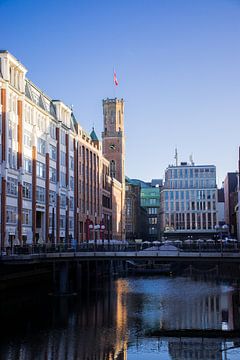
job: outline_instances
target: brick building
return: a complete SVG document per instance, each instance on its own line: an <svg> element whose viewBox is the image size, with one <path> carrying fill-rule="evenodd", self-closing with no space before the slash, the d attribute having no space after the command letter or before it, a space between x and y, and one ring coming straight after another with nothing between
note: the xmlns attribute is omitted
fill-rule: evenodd
<svg viewBox="0 0 240 360"><path fill-rule="evenodd" d="M45 94L34 84L26 78L27 69L16 58L6 51L0 51L0 119L1 123L0 142L1 152L0 156L1 172L1 247L17 244L52 242L56 243L63 242L69 243L74 238L78 243L95 236L89 227L89 223L104 225L96 236L109 235L114 238L124 239L125 226L123 217L125 184L122 180L121 173L124 177L124 161L119 171L119 162L115 162L116 174L110 169L111 160L108 155L108 151L102 152L102 142L97 139L94 128L90 136L77 121L71 108L59 100L53 100ZM117 134L112 134L113 141L121 139L124 144L124 134L122 130L121 137ZM116 152L120 159L124 151L124 147L118 148ZM106 147L108 136L103 139L103 147ZM111 122L117 122L117 116L111 116ZM122 108L122 115L121 119L123 128L123 100L121 100Z"/></svg>

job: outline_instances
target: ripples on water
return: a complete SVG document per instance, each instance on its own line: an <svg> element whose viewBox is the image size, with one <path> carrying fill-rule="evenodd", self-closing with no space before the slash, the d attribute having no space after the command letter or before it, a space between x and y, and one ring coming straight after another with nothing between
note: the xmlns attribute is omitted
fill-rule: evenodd
<svg viewBox="0 0 240 360"><path fill-rule="evenodd" d="M157 359L164 360L215 360L239 360L240 352L237 348L225 352L221 351L224 347L228 348L240 345L240 341L223 341L219 339L175 338L150 338L145 335L150 331L173 329L219 329L232 330L240 328L240 297L239 290L235 290L232 286L212 282L194 281L186 278L156 277L146 277L144 278L129 278L119 279L111 283L106 283L102 289L84 291L81 297L67 297L57 298L30 294L23 299L19 299L4 305L1 312L1 327L4 331L1 343L1 359L6 360L78 359L87 360L127 360Z"/></svg>

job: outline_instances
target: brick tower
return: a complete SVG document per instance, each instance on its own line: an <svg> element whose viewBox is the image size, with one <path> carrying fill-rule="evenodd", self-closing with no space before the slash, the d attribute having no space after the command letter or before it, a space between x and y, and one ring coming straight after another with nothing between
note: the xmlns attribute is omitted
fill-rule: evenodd
<svg viewBox="0 0 240 360"><path fill-rule="evenodd" d="M103 154L104 157L109 160L110 164L110 175L114 182L115 178L121 187L121 202L119 205L119 199L114 198L114 193L112 199L114 208L114 201L116 201L116 212L120 214L119 229L116 230L119 235L119 238L123 239L125 236L125 168L125 147L124 124L124 103L123 99L116 99L109 99L103 100L103 110L104 126L104 130L102 134Z"/></svg>

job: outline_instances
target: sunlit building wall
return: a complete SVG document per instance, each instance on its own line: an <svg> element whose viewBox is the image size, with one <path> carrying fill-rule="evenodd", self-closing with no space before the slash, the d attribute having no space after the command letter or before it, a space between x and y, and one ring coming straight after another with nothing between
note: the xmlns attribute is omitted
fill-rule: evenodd
<svg viewBox="0 0 240 360"><path fill-rule="evenodd" d="M86 239L87 233L86 224L87 220L99 224L105 224L104 236L111 235L114 228L114 236L119 239L123 238L122 219L125 186L115 179L110 170L110 162L102 155L102 143L94 135L93 131L90 136L78 123L71 108L59 100L54 100L45 94L34 84L26 78L27 69L16 58L6 51L0 51L0 116L1 128L0 139L1 151L0 155L1 171L1 244L2 248L7 246L49 242L56 243L61 242L70 243L74 238L78 243ZM90 238L95 238L94 232L88 234ZM97 237L103 236L98 230ZM114 208L114 216L111 215Z"/></svg>
<svg viewBox="0 0 240 360"><path fill-rule="evenodd" d="M188 164L183 162L178 166L169 166L165 172L165 180L164 187L161 194L161 210L162 226L166 235L192 234L210 234L215 232L215 227L217 223L217 206L216 167L213 165L200 165Z"/></svg>

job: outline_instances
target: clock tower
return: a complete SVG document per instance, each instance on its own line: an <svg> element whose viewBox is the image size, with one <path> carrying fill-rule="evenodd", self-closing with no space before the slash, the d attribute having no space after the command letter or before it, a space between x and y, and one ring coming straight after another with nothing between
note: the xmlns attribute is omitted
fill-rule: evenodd
<svg viewBox="0 0 240 360"><path fill-rule="evenodd" d="M103 107L104 129L102 135L103 155L109 162L109 171L112 182L111 192L112 196L112 234L113 238L121 240L125 239L125 146L124 123L124 101L116 98L114 99L109 99L103 100Z"/></svg>
<svg viewBox="0 0 240 360"><path fill-rule="evenodd" d="M104 126L104 130L102 134L103 150L103 156L110 161L110 176L114 178L118 181L125 186L125 173L124 169L125 165L125 147L124 124L124 102L122 98L121 100L114 98L116 99L109 99L103 100L103 108Z"/></svg>

